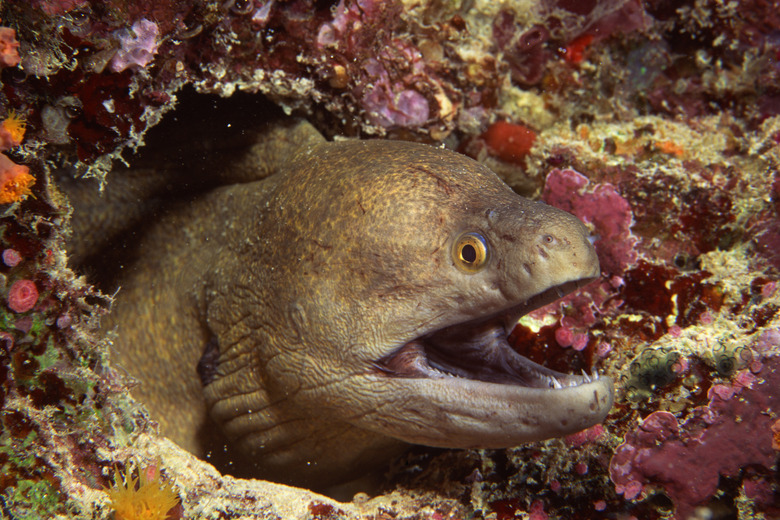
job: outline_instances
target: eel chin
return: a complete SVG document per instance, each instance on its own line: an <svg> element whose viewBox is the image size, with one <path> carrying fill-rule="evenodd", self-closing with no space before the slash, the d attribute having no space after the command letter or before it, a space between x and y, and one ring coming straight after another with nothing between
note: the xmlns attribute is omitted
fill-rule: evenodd
<svg viewBox="0 0 780 520"><path fill-rule="evenodd" d="M601 422L611 408L614 391L610 377L601 377L596 373L577 375L561 373L538 364L517 353L508 343L508 337L519 318L531 311L558 299L593 279L573 281L554 287L504 311L427 333L407 343L373 364L374 373L384 378L406 382L410 387L406 397L416 415L412 422L437 420L426 433L400 425L396 436L415 443L444 447L502 448L572 433ZM438 413L423 411L422 402L429 400L429 405L438 409ZM407 395L419 391L415 397Z"/></svg>

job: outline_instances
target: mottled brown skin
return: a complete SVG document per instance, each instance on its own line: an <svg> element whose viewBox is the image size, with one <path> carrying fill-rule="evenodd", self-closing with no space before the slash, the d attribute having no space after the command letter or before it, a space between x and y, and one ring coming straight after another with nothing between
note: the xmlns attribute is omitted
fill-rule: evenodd
<svg viewBox="0 0 780 520"><path fill-rule="evenodd" d="M297 155L262 159L280 171L263 180L224 186L175 207L159 218L137 243L137 262L122 273L115 307L105 326L116 330L113 358L141 382L133 391L160 423L162 432L199 456L220 456L223 431L240 457L255 464L256 476L316 488L351 479L370 469L378 469L410 443L461 448L500 448L577 431L602 420L612 404L612 385L606 377L593 382L572 376L564 389L519 387L437 375L431 378L380 370L377 363L412 340L443 328L505 311L513 318L553 297L536 295L564 283L597 277L599 265L583 224L565 212L519 197L491 172L463 155L423 145L388 141L350 141L327 143L307 131ZM483 269L471 274L455 267L452 242L463 232L479 232L488 244L489 257ZM201 374L195 370L205 353Z"/></svg>

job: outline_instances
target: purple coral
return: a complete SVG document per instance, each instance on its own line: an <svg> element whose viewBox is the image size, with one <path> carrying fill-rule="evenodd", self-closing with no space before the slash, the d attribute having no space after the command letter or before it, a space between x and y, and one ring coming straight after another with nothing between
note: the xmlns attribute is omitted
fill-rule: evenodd
<svg viewBox="0 0 780 520"><path fill-rule="evenodd" d="M636 261L638 256L634 248L638 240L630 231L633 221L633 215L627 200L620 195L612 184L600 183L588 189L589 180L581 174L571 169L553 169L547 177L542 198L547 203L570 212L594 227L597 238L595 244L603 272L611 274L620 274Z"/></svg>
<svg viewBox="0 0 780 520"><path fill-rule="evenodd" d="M385 87L378 85L363 97L362 102L367 112L368 119L374 124L385 128L398 127L412 127L424 125L429 116L430 110L428 102L425 97L413 90L403 90L396 93Z"/></svg>
<svg viewBox="0 0 780 520"><path fill-rule="evenodd" d="M398 127L411 127L423 125L429 117L430 109L427 99L417 91L405 88L404 83L394 83L384 66L378 61L374 59L369 59L365 67L366 72L372 80L361 101L369 120L374 124L385 128ZM407 50L415 54L409 58L419 63L419 51Z"/></svg>
<svg viewBox="0 0 780 520"><path fill-rule="evenodd" d="M2 257L3 262L6 266L13 267L19 264L22 260L21 254L14 249L10 248L3 250Z"/></svg>
<svg viewBox="0 0 780 520"><path fill-rule="evenodd" d="M772 417L780 411L780 356L769 359L760 374L762 382L746 371L738 374L733 385L717 385L709 390L709 405L695 408L686 420L680 422L671 412L655 411L625 437L625 441L616 451L610 462L609 474L618 492L628 499L637 498L650 485L662 489L676 504L676 518L688 518L697 506L704 504L717 493L720 476L738 477L744 467L750 466L771 471L776 455L772 447Z"/></svg>
<svg viewBox="0 0 780 520"><path fill-rule="evenodd" d="M360 35L358 33L363 29L371 26L366 23L379 17L388 6L375 0L341 0L333 11L333 19L329 22L324 23L320 26L316 40L317 47L321 49L328 46L339 46L344 44L348 47L359 46ZM372 28L371 33L375 34Z"/></svg>
<svg viewBox="0 0 780 520"><path fill-rule="evenodd" d="M406 41L395 41L385 47L377 54L364 59L359 57L361 48L378 46L374 27L383 25L388 18L395 18L392 4L368 0L341 0L333 11L333 19L321 25L316 36L316 47L322 50L331 49L344 53L347 58L359 63L362 79L353 91L371 124L384 128L411 127L421 126L428 122L431 112L429 101L418 89L417 85L429 82L432 74L427 70L420 50Z"/></svg>
<svg viewBox="0 0 780 520"><path fill-rule="evenodd" d="M133 24L132 31L123 31L117 36L121 46L110 62L111 71L120 72L128 68L144 68L151 62L159 46L158 38L159 34L159 27L153 22L145 19L141 19Z"/></svg>

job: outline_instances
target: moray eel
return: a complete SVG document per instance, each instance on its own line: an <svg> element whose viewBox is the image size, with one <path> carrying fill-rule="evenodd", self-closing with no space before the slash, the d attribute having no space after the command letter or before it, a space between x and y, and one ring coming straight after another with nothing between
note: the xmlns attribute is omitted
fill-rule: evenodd
<svg viewBox="0 0 780 520"><path fill-rule="evenodd" d="M421 144L383 140L327 142L308 131L302 142L289 137L281 149L266 142L242 164L225 174L238 182L212 190L171 208L131 243L136 260L119 275L121 289L105 327L116 331L112 354L140 383L132 391L148 408L164 434L197 455L219 459L229 443L232 462L251 462L255 476L316 488L351 479L383 465L410 444L452 448L504 448L575 432L602 421L613 403L613 385L608 377L567 375L542 367L515 353L506 339L519 317L578 288L599 276L599 264L585 226L571 214L518 196L491 171L461 154ZM250 180L252 164L264 179Z"/></svg>

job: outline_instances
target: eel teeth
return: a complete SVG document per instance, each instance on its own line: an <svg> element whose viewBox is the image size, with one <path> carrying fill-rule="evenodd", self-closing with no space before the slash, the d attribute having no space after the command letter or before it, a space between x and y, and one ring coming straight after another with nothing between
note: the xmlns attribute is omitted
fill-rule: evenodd
<svg viewBox="0 0 780 520"><path fill-rule="evenodd" d="M588 383L592 382L591 376L586 373L583 368L583 370L581 370L582 376L585 382Z"/></svg>

